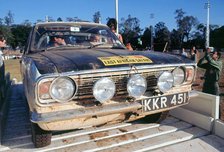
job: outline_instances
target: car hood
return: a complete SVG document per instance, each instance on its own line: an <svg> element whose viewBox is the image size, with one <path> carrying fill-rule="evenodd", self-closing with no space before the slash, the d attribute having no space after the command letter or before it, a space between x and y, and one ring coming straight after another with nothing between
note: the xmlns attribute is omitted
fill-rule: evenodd
<svg viewBox="0 0 224 152"><path fill-rule="evenodd" d="M108 68L125 67L129 66L129 63L125 64L117 64L105 65L100 58L107 57L124 57L129 56L133 57L134 56L143 57L148 59L152 61L151 62L143 63L131 63L131 64L136 66L141 65L147 65L152 64L150 65L161 64L172 64L191 63L192 61L186 58L179 56L166 53L167 54L163 53L151 51L130 51L122 49L83 49L79 50L66 50L48 51L36 53L29 56L33 61L39 71L40 74L54 73L58 73L74 71L89 70Z"/></svg>

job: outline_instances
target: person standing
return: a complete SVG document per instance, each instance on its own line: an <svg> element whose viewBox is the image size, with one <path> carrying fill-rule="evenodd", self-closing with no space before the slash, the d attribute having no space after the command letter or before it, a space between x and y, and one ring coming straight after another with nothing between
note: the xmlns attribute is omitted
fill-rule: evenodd
<svg viewBox="0 0 224 152"><path fill-rule="evenodd" d="M2 53L3 50L6 46L6 40L5 40L3 35L0 31L0 59L1 57L3 61L4 57L3 59L3 51Z"/></svg>
<svg viewBox="0 0 224 152"><path fill-rule="evenodd" d="M190 56L191 60L195 61L196 63L197 59L197 51L195 46L194 45L190 51Z"/></svg>
<svg viewBox="0 0 224 152"><path fill-rule="evenodd" d="M3 35L1 31L0 33L0 48L4 48L6 45L6 40L5 40Z"/></svg>
<svg viewBox="0 0 224 152"><path fill-rule="evenodd" d="M188 57L188 55L185 49L186 48L182 48L182 52L181 55L187 57Z"/></svg>
<svg viewBox="0 0 224 152"><path fill-rule="evenodd" d="M123 44L123 40L122 35L116 32L117 28L117 22L115 18L110 18L107 23L107 25L111 30L119 39Z"/></svg>
<svg viewBox="0 0 224 152"><path fill-rule="evenodd" d="M5 90L5 68L3 58L3 54L2 50L3 50L5 46L6 48L6 42L2 33L0 31L0 103L1 101L5 96L5 92L4 94Z"/></svg>
<svg viewBox="0 0 224 152"><path fill-rule="evenodd" d="M222 61L220 60L221 56L221 53L217 51L213 51L211 54L211 49L209 48L208 47L205 53L204 57L201 58L197 64L197 66L206 70L203 78L204 80L204 82L202 92L207 93L214 95L219 95L219 87L218 82L220 78L221 74L222 66Z"/></svg>
<svg viewBox="0 0 224 152"><path fill-rule="evenodd" d="M133 51L133 49L130 42L129 42L127 43L126 43L125 47L126 45L126 47L129 51Z"/></svg>

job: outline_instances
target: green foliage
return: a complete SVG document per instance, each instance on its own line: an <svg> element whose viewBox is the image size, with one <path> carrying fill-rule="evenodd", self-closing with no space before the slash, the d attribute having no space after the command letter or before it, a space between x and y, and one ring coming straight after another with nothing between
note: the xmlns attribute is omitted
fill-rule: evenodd
<svg viewBox="0 0 224 152"><path fill-rule="evenodd" d="M149 48L151 44L151 29L150 28L146 28L144 32L143 31L142 40L142 47L145 48Z"/></svg>
<svg viewBox="0 0 224 152"><path fill-rule="evenodd" d="M170 44L170 33L168 29L165 25L165 23L161 22L160 22L156 24L155 27L155 33L154 48L156 50L163 50L166 44L166 43ZM169 48L169 46L168 45L168 48Z"/></svg>
<svg viewBox="0 0 224 152"><path fill-rule="evenodd" d="M101 19L101 16L100 11L97 11L93 16L93 22L98 23L100 23Z"/></svg>
<svg viewBox="0 0 224 152"><path fill-rule="evenodd" d="M213 46L219 49L224 48L224 26L221 27L216 29L212 31L211 31L210 35L211 39L210 42L211 46Z"/></svg>
<svg viewBox="0 0 224 152"><path fill-rule="evenodd" d="M25 46L27 39L31 29L31 26L27 25L29 26L23 25L14 25L16 26L12 26L11 31L14 39L13 43L11 43L12 48L15 49L17 47L19 47L21 49Z"/></svg>
<svg viewBox="0 0 224 152"><path fill-rule="evenodd" d="M14 20L13 16L14 16L12 12L10 10L7 14L7 16L5 16L4 21L5 19L5 23L7 26L11 26L13 24Z"/></svg>
<svg viewBox="0 0 224 152"><path fill-rule="evenodd" d="M121 23L119 25L120 29L120 33L121 33L125 42L128 42L132 40L132 38L138 37L140 34L142 30L140 27L140 23L139 19L135 17L131 17L131 14L130 16L129 14L127 19L123 18L121 19Z"/></svg>

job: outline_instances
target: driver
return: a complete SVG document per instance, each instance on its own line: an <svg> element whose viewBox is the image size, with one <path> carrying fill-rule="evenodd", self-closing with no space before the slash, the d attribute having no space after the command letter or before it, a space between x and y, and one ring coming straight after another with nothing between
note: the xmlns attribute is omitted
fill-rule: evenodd
<svg viewBox="0 0 224 152"><path fill-rule="evenodd" d="M66 45L65 41L63 37L64 36L51 36L50 39L48 46L53 47L64 45Z"/></svg>

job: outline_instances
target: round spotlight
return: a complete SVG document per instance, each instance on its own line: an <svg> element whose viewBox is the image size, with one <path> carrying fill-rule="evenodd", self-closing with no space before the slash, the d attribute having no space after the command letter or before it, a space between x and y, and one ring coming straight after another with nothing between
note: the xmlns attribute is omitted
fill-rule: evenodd
<svg viewBox="0 0 224 152"><path fill-rule="evenodd" d="M116 89L115 84L112 79L108 78L102 78L97 81L96 82L94 85L93 90L93 94L96 99L100 102L102 103L109 100L114 96L115 92Z"/></svg>
<svg viewBox="0 0 224 152"><path fill-rule="evenodd" d="M160 91L164 93L168 91L173 87L174 79L173 74L167 71L163 72L159 77L158 80L157 85Z"/></svg>
<svg viewBox="0 0 224 152"><path fill-rule="evenodd" d="M137 98L144 94L147 88L147 84L146 79L142 76L138 74L134 75L133 75L129 78L127 86L127 90L130 96Z"/></svg>

